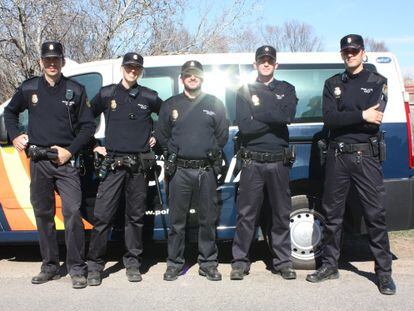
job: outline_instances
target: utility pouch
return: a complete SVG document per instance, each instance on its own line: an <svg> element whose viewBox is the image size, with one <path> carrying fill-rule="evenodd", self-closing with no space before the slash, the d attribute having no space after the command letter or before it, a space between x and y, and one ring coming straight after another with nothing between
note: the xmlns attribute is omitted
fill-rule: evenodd
<svg viewBox="0 0 414 311"><path fill-rule="evenodd" d="M379 140L377 136L373 136L369 138L371 150L372 150L372 156L377 157L378 157L380 152L379 151Z"/></svg>
<svg viewBox="0 0 414 311"><path fill-rule="evenodd" d="M326 161L328 149L328 141L325 139L321 139L317 141L317 144L319 152L320 162L321 166L325 166L323 165L327 162Z"/></svg>
<svg viewBox="0 0 414 311"><path fill-rule="evenodd" d="M296 159L295 145L292 145L287 148L284 148L283 164L287 166L292 167Z"/></svg>
<svg viewBox="0 0 414 311"><path fill-rule="evenodd" d="M385 135L385 131L383 131L380 133L380 137L378 146L379 154L379 158L380 162L382 162L386 160L386 148Z"/></svg>
<svg viewBox="0 0 414 311"><path fill-rule="evenodd" d="M151 150L150 152L144 153L140 153L139 156L140 161L143 172L146 173L150 172L152 168L156 165L156 160L155 153Z"/></svg>
<svg viewBox="0 0 414 311"><path fill-rule="evenodd" d="M177 160L177 156L174 152L173 154L169 155L167 159L165 160L164 161L164 165L165 175L169 177L172 177L174 174L177 168L176 162Z"/></svg>

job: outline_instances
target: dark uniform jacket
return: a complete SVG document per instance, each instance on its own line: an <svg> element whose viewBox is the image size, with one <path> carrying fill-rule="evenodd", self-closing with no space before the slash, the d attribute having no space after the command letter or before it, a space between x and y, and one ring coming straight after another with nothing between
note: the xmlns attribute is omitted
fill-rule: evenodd
<svg viewBox="0 0 414 311"><path fill-rule="evenodd" d="M323 93L323 118L325 125L330 129L330 139L338 142L353 143L362 143L369 142L370 137L378 134L379 129L379 125L368 123L363 120L362 113L365 110L375 105L381 100L383 104L381 105L380 110L384 111L386 103L386 78L377 73L371 72L365 69L355 75L348 73L338 74L326 80Z"/></svg>
<svg viewBox="0 0 414 311"><path fill-rule="evenodd" d="M21 134L18 126L19 114L28 108L29 115L28 128L29 144L45 147L49 147L53 145L57 145L65 148L73 154L77 153L89 140L94 133L95 129L95 124L92 112L88 103L84 87L80 84L67 78L62 75L59 81L52 87L43 76L34 78L27 80L19 87L4 111L5 122L9 137L12 140Z"/></svg>
<svg viewBox="0 0 414 311"><path fill-rule="evenodd" d="M274 80L267 85L257 81L239 89L236 100L236 120L242 139L242 145L251 151L277 153L281 152L289 143L289 134L287 124L293 122L296 110L297 100L294 86L284 81Z"/></svg>
<svg viewBox="0 0 414 311"><path fill-rule="evenodd" d="M228 139L229 130L228 128L229 124L226 118L225 108L222 102L216 97L212 95L204 93L194 99L190 99L183 93L172 97L166 101L161 109L156 132L156 136L162 147L170 153L175 153L179 158L190 159L206 159L208 151L222 149L225 145Z"/></svg>
<svg viewBox="0 0 414 311"><path fill-rule="evenodd" d="M158 114L162 101L158 96L157 92L143 86L137 85L127 90L121 83L104 86L91 102L92 109L95 117L99 116L103 111L105 118L106 125L105 134L105 144L107 151L117 153L134 153L147 152L150 148L148 143L153 127L153 122L151 116L153 112Z"/></svg>

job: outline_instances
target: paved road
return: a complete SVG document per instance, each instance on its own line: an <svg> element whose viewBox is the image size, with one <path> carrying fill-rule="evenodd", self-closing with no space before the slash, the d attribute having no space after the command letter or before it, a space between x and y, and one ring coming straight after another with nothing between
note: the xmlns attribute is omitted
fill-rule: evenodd
<svg viewBox="0 0 414 311"><path fill-rule="evenodd" d="M320 284L312 284L305 281L307 271L298 271L298 280L286 281L268 271L265 263L270 258L264 242L257 244L253 251L255 261L252 266L251 273L244 281L230 281L230 244L220 245L220 269L223 274L224 280L220 282L211 282L198 275L198 266L193 264L196 260L196 251L193 247L187 251L187 256L190 260L190 265L186 274L174 282L166 282L162 280L162 275L165 270L165 244L158 244L147 247L143 264L143 283L130 283L126 280L125 271L117 260L122 256L122 248L118 245L112 245L106 272L107 276L100 287L91 287L81 290L72 290L69 276L41 285L30 285L30 277L37 273L40 265L39 253L36 246L5 247L0 245L0 310L134 310L307 310L414 310L414 260L407 258L396 258L393 263L394 277L398 287L397 296L384 296L379 293L374 282L373 265L369 253L359 247L345 251L345 260L352 260L349 264L342 260L339 280L328 281Z"/></svg>

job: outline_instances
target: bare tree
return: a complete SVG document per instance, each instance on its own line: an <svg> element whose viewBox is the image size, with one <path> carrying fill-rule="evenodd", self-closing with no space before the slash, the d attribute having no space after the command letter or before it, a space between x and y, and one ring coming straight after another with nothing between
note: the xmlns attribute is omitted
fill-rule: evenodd
<svg viewBox="0 0 414 311"><path fill-rule="evenodd" d="M255 5L246 0L235 0L230 3L219 3L212 0L203 0L196 3L192 13L198 15L192 28L185 26L186 16L183 8L194 4L188 0L79 0L0 0L0 102L10 97L16 87L21 81L40 73L38 61L40 44L46 40L58 40L63 43L66 56L78 62L84 62L117 56L132 50L148 55L213 52L226 52L232 49L232 43L235 37L240 34L240 25Z"/></svg>
<svg viewBox="0 0 414 311"><path fill-rule="evenodd" d="M321 39L314 34L314 29L311 25L293 20L283 24L282 28L281 45L283 50L293 52L301 52L322 51L322 44Z"/></svg>
<svg viewBox="0 0 414 311"><path fill-rule="evenodd" d="M10 91L19 84L21 80L26 79L38 73L40 69L37 61L39 57L39 48L42 41L49 39L59 39L64 36L73 23L76 14L68 11L68 7L71 5L70 1L56 0L0 0L0 77L2 84L0 91L0 101L10 96ZM46 14L43 12L53 12L53 14ZM59 16L58 20L55 16Z"/></svg>
<svg viewBox="0 0 414 311"><path fill-rule="evenodd" d="M236 50L241 51L247 50L252 50L252 45L258 46L267 44L275 47L277 51L302 52L322 51L322 39L316 35L312 26L311 25L293 20L286 22L280 26L274 25L268 25L260 27L258 31L254 32L248 31L241 37Z"/></svg>
<svg viewBox="0 0 414 311"><path fill-rule="evenodd" d="M364 39L365 50L372 52L385 52L390 50L386 47L386 46L384 41L378 41L372 38L368 37Z"/></svg>
<svg viewBox="0 0 414 311"><path fill-rule="evenodd" d="M149 54L171 54L194 53L221 52L227 52L231 50L234 39L239 33L240 24L256 4L252 4L245 0L235 0L229 4L224 4L209 0L198 2L193 10L187 10L187 12L196 12L197 15L192 17L195 21L194 25L190 28L184 27L185 14L180 15L176 15L174 19L166 19L159 24L154 24L152 35L149 47ZM221 13L214 15L213 12L218 11ZM168 29L167 33L160 29Z"/></svg>

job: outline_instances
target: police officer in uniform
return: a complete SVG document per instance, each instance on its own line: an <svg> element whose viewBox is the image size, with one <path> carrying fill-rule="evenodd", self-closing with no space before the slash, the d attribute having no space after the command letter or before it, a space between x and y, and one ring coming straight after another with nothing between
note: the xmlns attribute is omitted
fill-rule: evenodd
<svg viewBox="0 0 414 311"><path fill-rule="evenodd" d="M203 66L198 61L192 60L184 63L181 69L181 80L184 86L184 92L172 97L166 101L161 110L156 132L156 137L162 146L168 153L168 159L165 163L165 171L169 178L169 202L170 228L168 240L168 250L167 269L164 275L164 281L175 281L182 272L185 261L184 256L186 219L192 200L198 206L199 226L198 241L199 257L198 255L199 274L214 282L223 279L217 268L218 264L218 252L215 240L216 234L216 222L218 218L217 194L216 190L217 184L216 175L222 162L220 155L221 151L228 139L228 123L223 103L217 97L202 92L201 87L203 80Z"/></svg>
<svg viewBox="0 0 414 311"><path fill-rule="evenodd" d="M81 202L81 190L78 170L74 164L74 156L88 141L94 132L95 126L93 115L86 97L86 93L84 87L76 82L65 77L61 74L61 70L65 63L62 44L58 42L44 42L41 47L41 56L40 63L44 74L25 81L17 90L4 112L6 126L9 136L15 147L18 151L26 150L30 158L30 172L31 176L30 195L39 235L39 241L42 260L41 272L31 280L33 284L39 284L59 278L59 262L58 245L54 219L55 213L55 189L59 194L62 201L62 212L64 217L65 239L67 250L66 262L68 271L72 279L73 288L83 288L87 285L86 278L86 264L84 260L84 228L80 212ZM18 128L19 113L27 109L29 113L28 133L21 133Z"/></svg>
<svg viewBox="0 0 414 311"><path fill-rule="evenodd" d="M155 144L155 139L152 135L153 125L151 113L158 113L162 102L158 96L157 92L137 84L138 79L143 73L143 56L132 52L124 55L121 68L123 77L120 83L103 87L90 103L96 118L103 112L106 122L105 137L105 146L96 146L95 151L105 158L101 164L99 173L101 180L98 188L94 211L94 222L88 256L88 285L93 286L101 285L102 273L105 264L104 257L112 221L118 207L121 194L125 193L125 245L127 250L123 257L127 277L130 282L140 282L142 278L139 270L143 249L142 236L144 216L146 209L147 184L146 175L151 159L155 159L150 151Z"/></svg>
<svg viewBox="0 0 414 311"><path fill-rule="evenodd" d="M387 80L382 76L363 67L363 60L365 56L363 37L351 33L340 40L341 55L347 70L326 80L323 93L323 117L325 125L330 129L329 146L326 165L326 176L322 206L326 219L324 238L325 245L322 256L322 266L315 272L307 276L307 280L311 282L317 282L338 278L338 260L340 253L340 243L342 224L346 198L351 184L355 185L360 198L370 243L370 247L375 259L375 271L378 278L378 287L381 293L389 295L395 294L396 288L391 276L392 255L390 249L386 227L384 202L385 192L381 163L385 154L385 145L379 128L381 123L386 102Z"/></svg>
<svg viewBox="0 0 414 311"><path fill-rule="evenodd" d="M242 149L238 152L242 162L242 168L237 199L237 216L236 229L232 249L233 258L232 263L231 280L241 280L249 273L250 263L248 256L250 247L255 235L258 218L263 201L264 191L267 190L269 206L271 210L272 225L270 231L270 246L272 254L272 272L280 275L285 279L296 279L296 274L292 267L290 256L291 251L289 222L290 224L291 199L289 185L289 172L294 160L293 149L289 148L289 135L287 124L291 123L294 119L297 103L297 99L294 86L284 81L274 79L274 73L278 66L275 47L265 45L256 50L254 67L258 72L258 76L255 82L239 89L236 100L236 119L240 132Z"/></svg>

